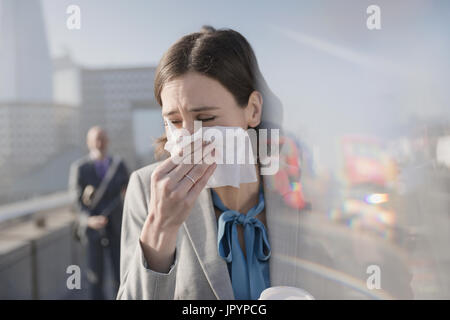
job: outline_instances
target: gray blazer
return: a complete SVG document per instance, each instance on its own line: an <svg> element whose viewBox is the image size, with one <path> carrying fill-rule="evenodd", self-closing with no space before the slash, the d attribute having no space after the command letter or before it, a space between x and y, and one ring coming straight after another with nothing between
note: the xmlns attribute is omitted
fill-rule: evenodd
<svg viewBox="0 0 450 320"><path fill-rule="evenodd" d="M174 264L167 274L148 270L139 241L139 237L148 211L151 174L158 162L140 169L132 173L125 198L122 228L121 249L121 284L116 299L234 299L232 287L226 263L218 254L217 245L217 224L210 189L204 189L200 194L188 218L179 230ZM350 263L349 254L342 259L344 263L335 264L340 258L330 252L336 240L349 241L345 226L339 226L318 214L295 210L286 205L281 195L274 190L268 178L262 175L263 180L266 209L267 230L272 252L269 262L271 286L292 286L301 288L309 292L317 299L337 299L383 297L390 298L389 294L381 290L375 293L366 288L366 270L362 264ZM351 275L342 269L345 264L352 267ZM345 248L337 251L341 255Z"/></svg>

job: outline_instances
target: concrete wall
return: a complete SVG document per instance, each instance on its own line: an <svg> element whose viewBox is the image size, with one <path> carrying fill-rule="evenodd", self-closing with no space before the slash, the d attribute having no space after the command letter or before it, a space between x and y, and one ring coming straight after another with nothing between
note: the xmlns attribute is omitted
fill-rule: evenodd
<svg viewBox="0 0 450 320"><path fill-rule="evenodd" d="M0 242L0 299L32 299L33 295L31 249L31 244L25 241L10 239L2 239ZM20 278L16 276L20 274Z"/></svg>
<svg viewBox="0 0 450 320"><path fill-rule="evenodd" d="M66 284L67 278L71 275L66 273L68 265L77 265L84 270L83 248L72 238L72 231L74 216L67 207L52 212L40 213L39 217L35 217L31 220L14 224L0 229L0 299L81 299L86 298L86 281L82 280L82 290L69 290ZM44 225L39 225L38 221L42 224L44 221Z"/></svg>

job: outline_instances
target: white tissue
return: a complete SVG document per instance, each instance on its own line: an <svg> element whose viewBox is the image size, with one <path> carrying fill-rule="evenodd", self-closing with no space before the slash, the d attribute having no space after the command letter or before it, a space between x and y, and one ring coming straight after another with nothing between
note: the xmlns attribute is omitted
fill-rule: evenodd
<svg viewBox="0 0 450 320"><path fill-rule="evenodd" d="M221 126L207 127L203 127L192 135L188 136L174 126L170 120L166 119L167 125L167 142L164 147L171 155L183 148L191 142L201 138L206 141L211 141L210 137L214 135L214 131L209 130L214 129L220 131L223 137L222 144L218 138L211 142L216 148L216 159L223 159L223 163L218 163L216 168L206 185L207 188L212 188L224 186L232 186L238 188L241 183L249 183L257 181L256 170L255 164L251 163L250 159L254 159L250 139L246 131L239 127L225 127ZM235 159L231 163L227 163L227 152L229 153L230 149L226 142L226 130L234 130L236 137L233 150ZM245 163L238 163L237 157L246 154L245 159ZM180 141L176 142L180 136L184 136ZM237 141L245 141L245 143L237 143Z"/></svg>

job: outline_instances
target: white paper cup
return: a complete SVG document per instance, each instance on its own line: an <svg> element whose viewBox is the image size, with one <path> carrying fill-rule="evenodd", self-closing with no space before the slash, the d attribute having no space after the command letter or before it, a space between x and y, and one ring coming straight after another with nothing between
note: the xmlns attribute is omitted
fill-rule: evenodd
<svg viewBox="0 0 450 320"><path fill-rule="evenodd" d="M264 290L261 294L258 300L315 300L313 296L306 291L302 289L294 287L286 286L277 286L275 287L271 287Z"/></svg>

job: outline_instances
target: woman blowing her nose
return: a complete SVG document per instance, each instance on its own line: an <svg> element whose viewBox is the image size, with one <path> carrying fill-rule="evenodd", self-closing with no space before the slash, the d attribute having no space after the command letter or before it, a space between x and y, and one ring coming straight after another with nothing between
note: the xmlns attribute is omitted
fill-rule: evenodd
<svg viewBox="0 0 450 320"><path fill-rule="evenodd" d="M169 158L133 172L126 194L123 217L121 248L121 284L117 299L258 299L262 291L273 286L291 286L303 288L317 298L331 297L335 285L318 273L297 263L303 260L329 268L331 261L321 245L304 230L301 211L286 204L283 198L270 181L271 176L261 175L260 162L254 164L258 179L250 183L241 183L239 187L225 186L206 188L207 183L219 164L175 162L163 149L166 140L165 136L159 140L159 154ZM194 121L202 121L202 127L238 127L245 129L273 128L273 123L281 123L281 104L268 87L259 69L255 55L248 41L239 33L229 29L218 30L208 27L199 32L186 35L173 44L161 59L156 71L154 91L156 99L161 107L162 117L179 129L186 129L190 134L194 134ZM280 156L284 150L280 144ZM206 149L208 145L199 145Z"/></svg>

